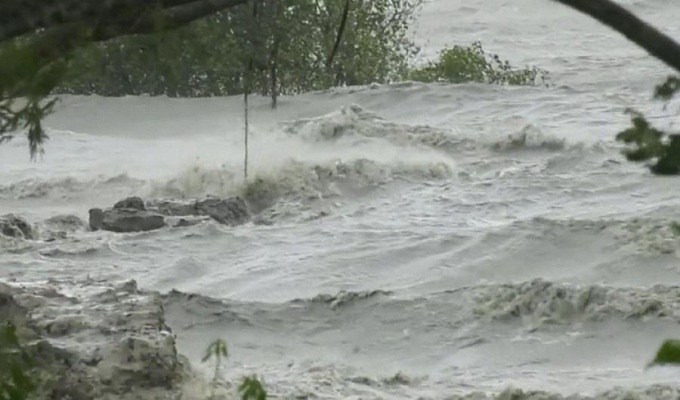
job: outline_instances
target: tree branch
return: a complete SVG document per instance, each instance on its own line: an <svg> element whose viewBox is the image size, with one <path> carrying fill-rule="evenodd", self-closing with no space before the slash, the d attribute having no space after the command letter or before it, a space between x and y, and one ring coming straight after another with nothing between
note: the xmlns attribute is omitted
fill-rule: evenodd
<svg viewBox="0 0 680 400"><path fill-rule="evenodd" d="M132 18L136 20L147 20L155 12L164 11L169 21L173 21L179 26L215 12L247 2L247 0L94 0L59 0L55 6L48 6L43 0L0 0L0 42L7 40L42 29L48 29L71 23L85 23L95 26L104 27L116 25L121 26ZM139 28L140 32L133 33L145 33L149 30Z"/></svg>
<svg viewBox="0 0 680 400"><path fill-rule="evenodd" d="M118 20L112 23L98 27L93 34L92 41L105 41L120 36L135 34L141 34L152 33L160 28L167 29L174 29L182 26L201 18L232 7L247 3L250 0L194 0L193 2L183 5L172 7L156 13L153 12L147 13L133 20Z"/></svg>
<svg viewBox="0 0 680 400"><path fill-rule="evenodd" d="M554 0L573 8L592 17L615 30L645 50L651 55L662 61L680 73L680 45L671 38L639 18L626 9L610 0Z"/></svg>

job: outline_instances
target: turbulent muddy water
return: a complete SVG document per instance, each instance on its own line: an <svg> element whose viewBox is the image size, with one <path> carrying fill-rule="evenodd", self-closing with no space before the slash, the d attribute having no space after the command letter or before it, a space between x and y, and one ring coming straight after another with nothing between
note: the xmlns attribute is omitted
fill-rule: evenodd
<svg viewBox="0 0 680 400"><path fill-rule="evenodd" d="M219 336L229 341L231 352L226 373L229 378L257 371L276 395L332 399L357 398L443 398L475 392L498 393L509 387L545 391L545 398L577 394L616 399L635 394L648 398L677 398L678 371L670 368L645 369L661 339L680 335L679 239L669 224L680 219L679 179L652 177L643 167L623 161L613 137L626 124L625 107L642 109L660 126L670 125L661 106L650 101L653 86L672 71L618 35L582 15L547 0L485 1L440 0L427 3L413 31L428 58L444 45L481 41L486 49L519 65L534 64L551 72L551 88L406 83L334 90L281 99L279 110L271 111L265 98L254 100L250 173L268 224L253 224L232 228L211 223L139 234L81 232L53 241L0 240L0 278L22 281L101 279L138 281L140 287L165 292L168 321L178 335L180 348L197 366L206 343ZM56 215L74 214L86 219L89 207L106 207L129 194L148 198L243 194L241 98L199 99L65 97L58 113L47 120L51 135L43 160L30 164L24 138L0 146L0 214L14 212L38 223ZM624 4L680 40L679 9L674 0L624 0Z"/></svg>

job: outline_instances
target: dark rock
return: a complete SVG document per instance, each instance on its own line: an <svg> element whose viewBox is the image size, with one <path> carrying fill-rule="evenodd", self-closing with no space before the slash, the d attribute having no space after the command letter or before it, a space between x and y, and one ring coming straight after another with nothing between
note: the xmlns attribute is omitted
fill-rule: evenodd
<svg viewBox="0 0 680 400"><path fill-rule="evenodd" d="M103 223L105 214L103 210L99 208L93 208L89 210L89 223L90 229L94 231L99 230L103 228Z"/></svg>
<svg viewBox="0 0 680 400"><path fill-rule="evenodd" d="M138 232L155 230L166 226L164 217L157 213L129 208L123 208L103 210L98 208L89 209L90 221L90 226L92 230L105 230L115 232Z"/></svg>
<svg viewBox="0 0 680 400"><path fill-rule="evenodd" d="M167 216L208 216L220 223L228 225L237 225L245 223L250 219L250 215L244 200L238 197L224 199L212 198L187 202L188 201L159 200L149 204L149 209Z"/></svg>
<svg viewBox="0 0 680 400"><path fill-rule="evenodd" d="M144 200L137 196L133 196L122 200L116 203L113 207L115 209L133 209L137 210L142 211L146 210Z"/></svg>
<svg viewBox="0 0 680 400"><path fill-rule="evenodd" d="M8 214L0 217L0 234L10 237L27 239L29 240L34 239L34 234L32 226L24 219L13 214Z"/></svg>
<svg viewBox="0 0 680 400"><path fill-rule="evenodd" d="M137 196L133 196L122 200L116 203L112 208L106 209L94 208L89 210L89 225L92 230L104 230L116 232L138 232L155 230L166 226L164 215L146 209L144 200Z"/></svg>

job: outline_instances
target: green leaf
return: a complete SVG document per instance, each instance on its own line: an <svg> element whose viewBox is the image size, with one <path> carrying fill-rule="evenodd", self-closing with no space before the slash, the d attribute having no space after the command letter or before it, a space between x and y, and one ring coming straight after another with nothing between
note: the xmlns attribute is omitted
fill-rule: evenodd
<svg viewBox="0 0 680 400"><path fill-rule="evenodd" d="M658 350L653 360L650 365L678 364L680 364L680 340L676 339L666 339L662 344Z"/></svg>
<svg viewBox="0 0 680 400"><path fill-rule="evenodd" d="M656 86L654 94L654 99L659 99L667 101L671 99L680 89L680 77L676 76L669 76L664 83Z"/></svg>
<svg viewBox="0 0 680 400"><path fill-rule="evenodd" d="M680 223L676 222L672 222L670 226L672 231L675 236L680 236Z"/></svg>
<svg viewBox="0 0 680 400"><path fill-rule="evenodd" d="M241 396L241 400L267 400L267 393L261 381L257 377L256 375L244 377L238 389Z"/></svg>
<svg viewBox="0 0 680 400"><path fill-rule="evenodd" d="M228 348L226 342L220 339L217 339L211 343L206 349L205 353L202 359L202 362L206 362L212 358L215 357L219 359L221 357L228 357Z"/></svg>
<svg viewBox="0 0 680 400"><path fill-rule="evenodd" d="M28 398L30 394L34 392L36 388L35 384L26 372L27 367L30 363L25 361L25 354L19 342L16 331L16 327L10 323L0 328L0 400L23 400Z"/></svg>

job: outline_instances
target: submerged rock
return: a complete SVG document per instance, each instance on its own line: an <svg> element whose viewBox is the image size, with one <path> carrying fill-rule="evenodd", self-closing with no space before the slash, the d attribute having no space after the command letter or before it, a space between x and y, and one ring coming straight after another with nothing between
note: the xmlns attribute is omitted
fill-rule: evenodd
<svg viewBox="0 0 680 400"><path fill-rule="evenodd" d="M119 286L89 282L80 295L65 296L59 287L37 288L15 287L0 283L0 315L16 326L19 337L39 372L32 375L44 378L39 383L36 399L80 399L84 400L105 399L113 400L124 399L181 399L181 387L191 375L188 363L177 351L174 334L166 324L161 299L157 293L140 292L133 280ZM72 294L75 287L65 288ZM60 285L52 280L51 285Z"/></svg>
<svg viewBox="0 0 680 400"><path fill-rule="evenodd" d="M78 217L74 215L58 215L48 219L44 221L44 226L48 229L54 231L74 232L81 230L85 228L85 224L83 220Z"/></svg>
<svg viewBox="0 0 680 400"><path fill-rule="evenodd" d="M244 200L238 197L233 198L223 199L207 199L195 202L195 206L199 213L199 215L208 215L221 224L234 225L245 223L249 218L249 214Z"/></svg>
<svg viewBox="0 0 680 400"><path fill-rule="evenodd" d="M205 222L212 220L212 218L205 216L186 216L184 217L166 217L166 222L169 226L174 227L188 227L198 225Z"/></svg>
<svg viewBox="0 0 680 400"><path fill-rule="evenodd" d="M115 232L136 232L149 231L162 228L166 225L163 215L153 212L140 210L132 208L116 208L104 210L97 208L89 209L89 222L91 230L105 230Z"/></svg>
<svg viewBox="0 0 680 400"><path fill-rule="evenodd" d="M190 202L178 200L171 200L166 199L162 200L157 200L150 203L149 207L163 215L168 216L197 216L198 211L196 210L195 201L190 201Z"/></svg>
<svg viewBox="0 0 680 400"><path fill-rule="evenodd" d="M24 219L13 214L8 214L0 217L0 234L10 237L27 239L29 240L34 239L34 234L32 226Z"/></svg>
<svg viewBox="0 0 680 400"><path fill-rule="evenodd" d="M85 221L74 215L57 215L46 220L41 224L39 224L39 234L40 238L48 242L67 238L69 233L72 233L85 230L86 226Z"/></svg>
<svg viewBox="0 0 680 400"><path fill-rule="evenodd" d="M233 197L225 199L213 198L191 201L159 200L149 204L149 208L155 210L159 213L166 216L180 216L184 217L195 216L208 216L219 223L227 225L237 225L245 223L251 218L245 202L241 197Z"/></svg>

